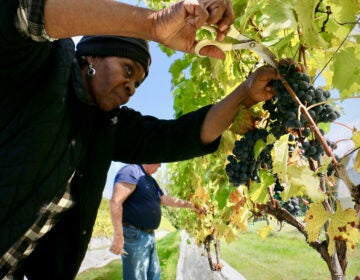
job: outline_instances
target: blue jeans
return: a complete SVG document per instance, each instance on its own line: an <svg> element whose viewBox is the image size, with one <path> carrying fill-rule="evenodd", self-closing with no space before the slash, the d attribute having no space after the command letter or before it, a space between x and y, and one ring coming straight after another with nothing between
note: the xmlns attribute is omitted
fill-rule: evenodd
<svg viewBox="0 0 360 280"><path fill-rule="evenodd" d="M124 242L124 249L127 254L121 256L122 260L123 270L123 280L161 280L161 270L159 261L156 249L155 238L155 233L148 233L134 228L130 228L123 226Z"/></svg>

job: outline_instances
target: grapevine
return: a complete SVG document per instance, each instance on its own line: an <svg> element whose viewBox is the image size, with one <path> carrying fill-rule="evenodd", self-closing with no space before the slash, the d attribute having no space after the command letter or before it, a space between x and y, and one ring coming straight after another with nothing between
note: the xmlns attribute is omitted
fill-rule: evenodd
<svg viewBox="0 0 360 280"><path fill-rule="evenodd" d="M265 102L262 108L269 113L267 128L256 128L246 133L240 140L236 140L232 154L227 157L229 162L226 167L226 171L230 182L235 186L242 184L246 185L249 180L259 180L257 173L260 168L265 168L271 171L271 161L270 152L273 147L272 143L266 146L257 160L254 157L254 145L260 138L266 143L266 137L270 134L274 135L278 140L281 136L289 133L289 156L297 148L305 158L317 161L324 155L324 148L322 143L314 131L314 127L303 112L301 112L299 105L291 98L287 89L281 80L275 80L274 85L276 95L273 99ZM327 103L330 96L329 92L324 90L320 87L315 88L310 82L310 77L302 71L302 67L294 63L289 63L284 60L279 66L279 71L293 91L301 104L304 104L308 113L315 124L331 122L340 117L340 113L334 109L332 105ZM325 135L323 131L319 129L321 136ZM325 145L330 146L329 141Z"/></svg>
<svg viewBox="0 0 360 280"><path fill-rule="evenodd" d="M257 141L261 139L261 140L265 141L268 134L267 130L263 129L254 129L245 134L245 136L239 140L235 140L235 146L233 150L233 155L229 155L227 159L228 159L229 163L226 167L226 171L229 177L229 181L235 186L239 186L241 184L246 184L250 178L254 180L258 179L257 174L257 168L269 157L266 157L266 150L264 153L259 159L260 160L255 160L254 147Z"/></svg>
<svg viewBox="0 0 360 280"><path fill-rule="evenodd" d="M324 153L324 149L321 142L317 136L312 133L313 125L309 121L305 114L299 110L298 104L290 97L286 87L280 80L275 80L274 85L276 92L276 97L272 100L265 102L264 109L269 111L270 119L270 132L278 138L289 131L298 137L298 141L301 143L304 156L318 161ZM302 72L302 68L294 63L289 64L284 63L279 66L279 71L289 85L295 93L300 102L307 108L307 111L316 124L323 123L331 123L340 117L340 113L334 109L332 105L327 103L330 96L329 92L324 90L320 87L315 88L310 82L310 78L306 73ZM320 130L322 135L325 133Z"/></svg>
<svg viewBox="0 0 360 280"><path fill-rule="evenodd" d="M350 33L356 23L359 27L359 6L357 1L345 0L346 4L334 1L318 1L314 3L260 0L255 3L251 1L236 4L238 17L234 24L241 33L269 47L277 57L295 57L305 65L306 71L294 62L283 66L283 74L277 82L284 92L285 101L293 108L283 121L278 120L278 96L264 105L264 111L260 103L248 110L253 118L240 112L236 121L224 134L222 144L216 154L189 161L172 164L170 189L175 194L185 198L192 198L194 193L203 193L202 206L214 206L214 215L189 220L181 213L175 224L186 221L186 229L200 243L204 243L207 236L212 232L217 239L224 238L228 243L237 238L239 233L247 230L247 222L253 217L272 214L280 223L285 222L295 228L305 237L305 242L319 253L328 266L332 279L342 280L352 274L347 271L346 245L350 245L343 230L353 233L352 242L360 240L350 228L355 218L350 217L351 209L340 211L335 204L338 180L342 180L350 192L357 214L360 209L359 188L348 175L346 156L337 159L333 154L333 147L324 137L322 121L330 123L338 114L331 106L327 91L311 85L315 81L307 76L324 78L325 87L338 90L341 100L358 95L360 87L358 76L360 62L359 35ZM171 68L174 93L174 107L177 116L193 109L214 102L230 92L257 67L253 54L246 51L228 52L225 62L185 55L181 62L174 63ZM245 138L248 130L267 130L267 137L257 139L251 146L246 159L234 155L234 142ZM287 202L299 197L300 215L303 209L307 212L307 221L296 216L297 207L288 207ZM289 78L293 73L303 91L309 94L305 99ZM242 179L236 171L245 161L251 161ZM353 142L357 148L360 144L360 134L353 133ZM259 163L262 156L269 156L271 161ZM335 244L336 252L332 256L331 245ZM328 11L326 6L331 6L331 15L321 11ZM228 154L228 161L224 160L221 154ZM360 156L356 159L357 169L360 165ZM340 221L351 221L346 227ZM184 71L190 74L188 79L183 76ZM238 257L247 258L242 251ZM319 223L319 219L326 220L325 224ZM228 171L232 172L231 184ZM194 96L194 90L200 94ZM237 126L237 122L241 122L242 126Z"/></svg>

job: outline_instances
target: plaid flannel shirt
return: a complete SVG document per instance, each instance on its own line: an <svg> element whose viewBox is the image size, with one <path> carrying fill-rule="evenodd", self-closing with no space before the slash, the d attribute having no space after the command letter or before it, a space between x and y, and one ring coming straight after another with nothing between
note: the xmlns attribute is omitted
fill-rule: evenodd
<svg viewBox="0 0 360 280"><path fill-rule="evenodd" d="M45 29L43 12L44 8L44 0L19 0L19 5L15 19L15 25L19 32L25 37L31 38L32 40L40 42L45 41L54 41L55 39L48 36Z"/></svg>
<svg viewBox="0 0 360 280"><path fill-rule="evenodd" d="M57 222L61 214L73 206L74 202L71 197L70 190L70 186L71 178L69 179L65 193L62 196L54 198L50 203L41 210L39 216L34 223L25 233L0 259L0 277L1 279L8 275L8 279L12 279L11 275L17 268L20 263L34 250L39 239L45 235ZM44 24L43 11L44 0L19 0L19 6L14 21L15 26L22 35L38 42L49 40L50 41L56 40L47 35Z"/></svg>
<svg viewBox="0 0 360 280"><path fill-rule="evenodd" d="M34 223L16 243L0 258L0 277L1 279L8 274L14 273L21 261L28 257L35 248L38 240L42 237L56 224L59 219L60 214L71 208L75 204L71 197L70 190L70 184L69 182L67 188L63 196L54 198L46 207L44 207L41 211L39 216Z"/></svg>
<svg viewBox="0 0 360 280"><path fill-rule="evenodd" d="M70 190L70 179L68 182L66 190L62 196L54 198L50 203L41 210L39 216L34 223L25 233L0 259L0 277L1 279L8 275L8 279L12 279L11 275L25 258L30 255L35 248L38 240L48 232L57 222L61 214L73 206L74 202L71 197ZM44 0L19 0L19 6L14 21L15 26L22 35L38 42L49 40L50 41L56 40L47 35L44 24L43 11Z"/></svg>

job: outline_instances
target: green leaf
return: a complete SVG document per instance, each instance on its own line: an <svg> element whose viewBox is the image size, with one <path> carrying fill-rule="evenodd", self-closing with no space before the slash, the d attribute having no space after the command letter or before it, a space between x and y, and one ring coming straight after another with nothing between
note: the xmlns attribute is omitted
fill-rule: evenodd
<svg viewBox="0 0 360 280"><path fill-rule="evenodd" d="M334 55L334 63L333 67L334 71L333 82L333 86L339 89L341 98L344 98L355 95L356 93L360 93L360 79L359 81L360 73L360 47L348 47L342 50Z"/></svg>
<svg viewBox="0 0 360 280"><path fill-rule="evenodd" d="M323 39L318 30L315 24L315 16L314 12L316 7L318 3L318 0L308 0L306 1L297 1L297 4L295 5L295 9L298 20L298 23L302 33L300 37L301 42L305 47L312 48L325 48L328 46L327 42Z"/></svg>
<svg viewBox="0 0 360 280"><path fill-rule="evenodd" d="M229 200L229 195L230 193L228 188L220 188L216 193L215 197L218 203L218 205L219 209L223 209L227 204L228 198Z"/></svg>
<svg viewBox="0 0 360 280"><path fill-rule="evenodd" d="M259 203L264 204L269 200L269 196L268 187L274 184L275 182L274 177L269 171L265 170L260 170L259 173L260 183L256 182L257 181L252 181L249 189L249 193L250 197L254 202L258 202Z"/></svg>
<svg viewBox="0 0 360 280"><path fill-rule="evenodd" d="M257 158L265 147L266 147L266 143L261 139L258 139L255 144L254 149L255 160L256 158L257 160Z"/></svg>
<svg viewBox="0 0 360 280"><path fill-rule="evenodd" d="M332 9L331 8L332 12L338 21L343 23L346 22L355 22L357 13L360 9L360 2L356 0L342 0L340 5L338 0L328 0L331 5Z"/></svg>
<svg viewBox="0 0 360 280"><path fill-rule="evenodd" d="M288 179L289 177L290 188L287 194L287 198L304 195L302 194L306 193L310 197L312 201L316 202L323 201L326 196L320 189L320 180L318 176L315 172L311 171L307 165L299 166L293 164L288 167Z"/></svg>
<svg viewBox="0 0 360 280"><path fill-rule="evenodd" d="M278 175L279 179L283 182L287 182L287 172L288 150L288 141L289 135L287 134L282 136L281 136L279 140L274 143L274 147L271 153L272 158L273 162L273 173Z"/></svg>
<svg viewBox="0 0 360 280"><path fill-rule="evenodd" d="M262 23L266 25L266 29L263 33L263 36L267 37L272 36L280 30L288 29L289 28L296 29L297 25L296 14L295 14L293 1L273 0L269 0L271 1L267 1L267 4L264 9L266 10L266 20Z"/></svg>

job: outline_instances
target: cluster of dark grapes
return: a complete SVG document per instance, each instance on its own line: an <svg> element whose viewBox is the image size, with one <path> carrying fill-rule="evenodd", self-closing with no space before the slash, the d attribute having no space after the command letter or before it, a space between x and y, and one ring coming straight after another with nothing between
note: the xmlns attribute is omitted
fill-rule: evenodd
<svg viewBox="0 0 360 280"><path fill-rule="evenodd" d="M284 187L282 186L278 177L277 174L274 175L275 179L274 194L274 198L280 201L282 200L281 195L281 193L284 189Z"/></svg>
<svg viewBox="0 0 360 280"><path fill-rule="evenodd" d="M226 172L228 176L229 180L234 186L238 186L242 184L246 184L250 180L258 180L258 170L260 166L266 165L271 167L272 163L270 152L272 148L270 145L266 146L255 161L254 148L256 143L260 138L265 142L268 135L268 131L264 129L254 129L246 133L240 140L236 140L232 153L232 155L228 155L227 159L229 162L226 166Z"/></svg>
<svg viewBox="0 0 360 280"><path fill-rule="evenodd" d="M293 215L296 216L298 216L300 211L299 200L299 198L297 197L293 197L287 201L283 203L282 207L284 208Z"/></svg>
<svg viewBox="0 0 360 280"><path fill-rule="evenodd" d="M334 165L332 161L328 166L327 169L327 176L333 176L331 175L338 176L338 174L337 173ZM337 160L339 163L340 159L339 157L335 155L336 160Z"/></svg>
<svg viewBox="0 0 360 280"><path fill-rule="evenodd" d="M317 161L324 152L322 145L315 137L309 141L306 140L311 134L310 125L305 115L299 111L299 107L291 97L284 85L279 79L274 82L274 87L276 91L276 97L272 100L266 101L262 107L269 112L270 122L270 131L277 139L290 131L298 131L298 136L302 138L303 156ZM305 73L301 72L300 68L293 64L284 63L279 66L279 72L283 75L287 82L296 94L298 98L308 109L309 114L315 123L328 122L332 122L340 117L340 113L334 109L332 105L325 103L330 96L329 92L324 90L320 87L316 88L310 83L310 77Z"/></svg>

